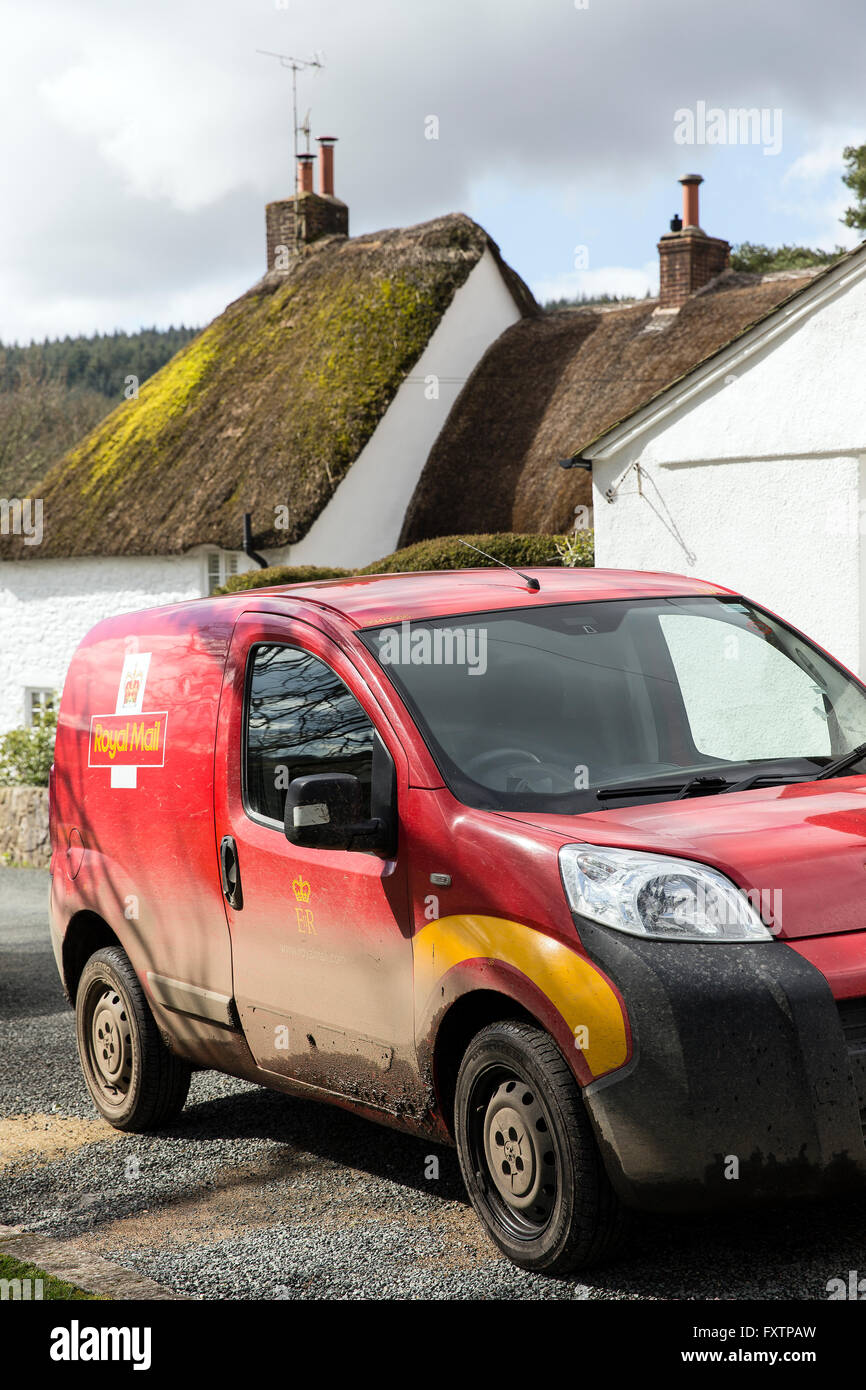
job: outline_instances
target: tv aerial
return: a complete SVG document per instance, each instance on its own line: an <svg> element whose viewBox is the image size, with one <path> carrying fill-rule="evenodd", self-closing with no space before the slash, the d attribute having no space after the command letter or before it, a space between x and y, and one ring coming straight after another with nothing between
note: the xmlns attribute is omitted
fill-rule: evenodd
<svg viewBox="0 0 866 1390"><path fill-rule="evenodd" d="M323 55L316 53L309 59L298 59L292 56L267 50L255 50L260 54L278 59L281 66L291 70L292 76L293 142L293 151L294 163L292 171L293 185L296 178L298 147L298 137L305 134L307 151L309 154L310 142L310 114L309 109L301 126L298 121L297 96L297 77L299 72L309 70L320 70L324 68Z"/></svg>

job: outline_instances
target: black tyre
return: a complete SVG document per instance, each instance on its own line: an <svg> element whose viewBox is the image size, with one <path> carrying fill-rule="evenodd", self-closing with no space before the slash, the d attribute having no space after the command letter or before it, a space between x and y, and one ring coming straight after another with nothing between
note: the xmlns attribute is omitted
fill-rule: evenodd
<svg viewBox="0 0 866 1390"><path fill-rule="evenodd" d="M106 947L97 951L88 961L82 973L76 995L76 1031L79 1056L87 1086L100 1113L116 1129L139 1132L155 1129L175 1118L181 1112L187 1096L191 1073L190 1065L170 1052L162 1041L138 979L125 953L118 947Z"/></svg>
<svg viewBox="0 0 866 1390"><path fill-rule="evenodd" d="M455 1098L455 1131L461 1169L470 1200L492 1240L516 1265L539 1272L559 1275L610 1257L622 1240L626 1219L601 1163L579 1088L560 1050L544 1030L522 1022L504 1021L485 1027L471 1042L460 1065Z"/></svg>

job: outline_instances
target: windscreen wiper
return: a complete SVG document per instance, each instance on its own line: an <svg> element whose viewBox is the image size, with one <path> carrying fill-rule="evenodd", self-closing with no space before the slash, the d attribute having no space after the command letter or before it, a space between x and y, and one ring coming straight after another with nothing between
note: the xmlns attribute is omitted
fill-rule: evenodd
<svg viewBox="0 0 866 1390"><path fill-rule="evenodd" d="M814 775L797 773L793 774L781 772L764 771L752 773L732 783L724 789L726 794L750 789L764 783L768 785L796 783L802 781L814 780Z"/></svg>
<svg viewBox="0 0 866 1390"><path fill-rule="evenodd" d="M696 776L681 782L619 784L598 789L595 794L599 800L622 799L645 794L650 795L672 794L671 799L683 799L696 795L727 794L746 790L763 783L789 784L827 779L838 775L866 756L866 741L852 750L829 763L818 773L754 772L745 777L732 781L717 775Z"/></svg>
<svg viewBox="0 0 866 1390"><path fill-rule="evenodd" d="M829 763L816 775L808 780L822 780L838 775L866 755L866 742L859 745L849 752Z"/></svg>
<svg viewBox="0 0 866 1390"><path fill-rule="evenodd" d="M847 753L827 764L818 772L799 773L792 775L768 771L752 773L727 787L725 792L732 793L749 789L763 782L792 784L827 779L839 774L866 755L866 743L862 743Z"/></svg>
<svg viewBox="0 0 866 1390"><path fill-rule="evenodd" d="M645 794L676 793L671 799L682 799L694 795L714 794L725 790L729 785L727 779L719 776L694 776L685 781L660 783L643 782L599 788L596 792L597 799L607 799L624 798Z"/></svg>

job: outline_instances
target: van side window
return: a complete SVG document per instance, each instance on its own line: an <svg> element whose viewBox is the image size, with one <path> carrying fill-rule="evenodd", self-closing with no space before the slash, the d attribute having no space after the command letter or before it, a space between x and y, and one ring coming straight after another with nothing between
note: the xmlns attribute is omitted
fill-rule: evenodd
<svg viewBox="0 0 866 1390"><path fill-rule="evenodd" d="M370 720L340 678L320 659L300 649L281 645L261 644L252 649L248 674L245 728L245 799L248 810L282 823L288 782L296 777L312 773L341 772L356 775L361 782L365 817L369 817L374 728Z"/></svg>

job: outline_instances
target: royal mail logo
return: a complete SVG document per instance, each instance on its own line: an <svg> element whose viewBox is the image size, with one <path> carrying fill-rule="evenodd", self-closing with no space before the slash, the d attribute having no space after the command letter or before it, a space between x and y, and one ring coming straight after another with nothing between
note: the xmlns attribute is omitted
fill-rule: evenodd
<svg viewBox="0 0 866 1390"><path fill-rule="evenodd" d="M124 707L133 707L137 705L142 686L142 681L140 676L136 674L127 679L124 685L123 696L123 703Z"/></svg>
<svg viewBox="0 0 866 1390"><path fill-rule="evenodd" d="M145 692L145 688L152 654L133 650L126 655L120 677L115 710L115 714L141 714Z"/></svg>
<svg viewBox="0 0 866 1390"><path fill-rule="evenodd" d="M292 888L297 901L295 910L298 930L301 934L317 935L312 909L305 905L310 901L312 889L310 883L300 874L292 883Z"/></svg>
<svg viewBox="0 0 866 1390"><path fill-rule="evenodd" d="M119 714L95 715L91 717L89 767L160 767L164 765L166 732L168 715L166 711L148 712L131 716Z"/></svg>
<svg viewBox="0 0 866 1390"><path fill-rule="evenodd" d="M309 902L311 894L311 887L309 883L300 876L293 881L292 886L296 899L301 902L305 903Z"/></svg>
<svg viewBox="0 0 866 1390"><path fill-rule="evenodd" d="M164 710L148 711L137 714L94 714L90 723L90 767L163 767L165 760L165 727L168 723L168 713Z"/></svg>
<svg viewBox="0 0 866 1390"><path fill-rule="evenodd" d="M146 685L151 661L151 653L138 651L136 639L130 639L131 650L127 651L118 682L115 712L91 716L88 765L95 768L106 767L110 768L110 784L112 788L134 789L137 785L137 769L164 766L167 711L143 711Z"/></svg>

